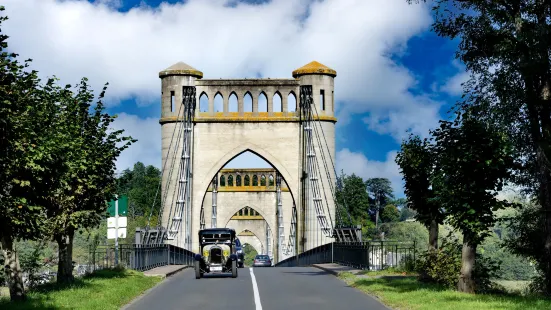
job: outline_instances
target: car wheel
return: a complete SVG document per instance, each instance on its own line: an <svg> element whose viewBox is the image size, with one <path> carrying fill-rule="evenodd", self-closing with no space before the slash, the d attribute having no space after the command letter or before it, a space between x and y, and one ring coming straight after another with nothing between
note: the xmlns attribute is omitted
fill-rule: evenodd
<svg viewBox="0 0 551 310"><path fill-rule="evenodd" d="M238 273L237 268L237 263L236 261L232 261L231 272L232 270L232 278L237 278Z"/></svg>
<svg viewBox="0 0 551 310"><path fill-rule="evenodd" d="M203 274L200 269L200 263L199 261L195 261L195 275L196 279L200 279L201 278Z"/></svg>

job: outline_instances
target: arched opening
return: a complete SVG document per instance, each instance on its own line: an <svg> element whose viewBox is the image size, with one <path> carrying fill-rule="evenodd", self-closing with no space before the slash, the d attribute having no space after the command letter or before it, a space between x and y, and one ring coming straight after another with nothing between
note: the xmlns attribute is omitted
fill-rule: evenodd
<svg viewBox="0 0 551 310"><path fill-rule="evenodd" d="M244 186L250 186L250 179L249 175L245 175L244 180Z"/></svg>
<svg viewBox="0 0 551 310"><path fill-rule="evenodd" d="M258 112L268 112L267 99L266 93L262 92L259 94L258 101Z"/></svg>
<svg viewBox="0 0 551 310"><path fill-rule="evenodd" d="M274 186L275 182L274 183L274 178L272 174L270 174L269 177L269 181L268 185L270 186Z"/></svg>
<svg viewBox="0 0 551 310"><path fill-rule="evenodd" d="M209 108L209 102L207 94L204 92L200 95L199 100L199 108L200 112L208 112Z"/></svg>
<svg viewBox="0 0 551 310"><path fill-rule="evenodd" d="M241 177L241 175L237 175L236 178L236 186L242 186Z"/></svg>
<svg viewBox="0 0 551 310"><path fill-rule="evenodd" d="M261 175L260 186L266 186L266 177L265 175Z"/></svg>
<svg viewBox="0 0 551 310"><path fill-rule="evenodd" d="M220 179L219 185L222 187L226 186L225 178L226 180L225 176L221 176Z"/></svg>
<svg viewBox="0 0 551 310"><path fill-rule="evenodd" d="M254 259L259 253L253 246L248 243L244 243L243 245L244 261L244 265L248 266L252 266L254 261Z"/></svg>
<svg viewBox="0 0 551 310"><path fill-rule="evenodd" d="M233 179L233 175L229 175L227 179L227 186L234 186Z"/></svg>
<svg viewBox="0 0 551 310"><path fill-rule="evenodd" d="M238 100L237 96L235 92L232 92L230 95L228 105L228 111L231 112L238 112Z"/></svg>
<svg viewBox="0 0 551 310"><path fill-rule="evenodd" d="M258 177L257 175L253 175L253 179L252 186L256 186L260 185L258 183Z"/></svg>
<svg viewBox="0 0 551 310"><path fill-rule="evenodd" d="M244 112L253 112L253 105L252 96L250 92L246 92L243 98Z"/></svg>
<svg viewBox="0 0 551 310"><path fill-rule="evenodd" d="M223 97L221 93L219 92L217 92L214 98L214 111L217 112L223 112Z"/></svg>
<svg viewBox="0 0 551 310"><path fill-rule="evenodd" d="M297 108L297 104L296 97L295 93L292 90L288 95L288 112L296 112Z"/></svg>
<svg viewBox="0 0 551 310"><path fill-rule="evenodd" d="M273 104L273 112L283 112L282 107L282 99L281 95L278 91L274 94L272 102Z"/></svg>

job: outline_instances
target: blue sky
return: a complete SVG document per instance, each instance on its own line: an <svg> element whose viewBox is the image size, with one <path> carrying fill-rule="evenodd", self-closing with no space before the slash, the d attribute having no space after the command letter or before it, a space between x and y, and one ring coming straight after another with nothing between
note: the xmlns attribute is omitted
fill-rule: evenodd
<svg viewBox="0 0 551 310"><path fill-rule="evenodd" d="M462 66L453 60L457 42L439 38L430 32L431 15L427 7L419 5L408 6L405 0L278 0L266 1L190 0L185 2L174 0L102 0L98 1L6 0L6 13L10 18L3 30L10 35L10 46L24 57L33 57L36 69L46 75L56 74L66 83L76 83L81 76L87 76L97 88L108 80L111 85L108 91L109 112L121 115L117 125L141 141L125 152L118 163L119 169L127 168L137 160L160 166L159 94L160 90L159 71L179 61L183 61L202 71L206 78L253 77L258 74L264 77L291 77L291 71L315 59L336 70L335 90L337 111L337 167L348 173L354 172L363 177L389 177L399 197L403 195L399 173L393 159L407 128L425 136L459 97L461 83L466 77ZM231 164L236 167L244 163L237 160Z"/></svg>

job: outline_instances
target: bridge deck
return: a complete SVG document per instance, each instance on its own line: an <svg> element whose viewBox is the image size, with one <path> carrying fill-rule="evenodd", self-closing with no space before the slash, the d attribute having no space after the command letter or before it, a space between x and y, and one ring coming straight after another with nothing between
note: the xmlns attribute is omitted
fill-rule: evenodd
<svg viewBox="0 0 551 310"><path fill-rule="evenodd" d="M356 309L385 310L389 309L377 300L355 289L351 289L345 283L329 273L319 269L310 267L272 268L249 268L239 269L238 278L208 275L204 278L196 280L192 267L169 278L140 299L130 305L125 309L228 309L251 310L261 309L268 310L287 310L291 309L312 310Z"/></svg>

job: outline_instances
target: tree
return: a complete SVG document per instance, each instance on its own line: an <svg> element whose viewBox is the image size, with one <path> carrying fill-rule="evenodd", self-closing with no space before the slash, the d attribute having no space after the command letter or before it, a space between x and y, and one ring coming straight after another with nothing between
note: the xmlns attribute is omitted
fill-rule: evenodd
<svg viewBox="0 0 551 310"><path fill-rule="evenodd" d="M152 208L159 207L161 200L161 194L159 189L160 185L161 173L159 169L151 165L147 166L140 162L138 162L134 165L132 170L126 168L117 180L117 191L119 195L127 195L129 199L129 216L133 219L142 216L149 217Z"/></svg>
<svg viewBox="0 0 551 310"><path fill-rule="evenodd" d="M372 195L374 204L371 210L371 214L375 219L375 224L378 228L379 217L379 213L382 207L386 205L390 200L394 198L391 183L388 179L384 178L371 178L365 181L365 185L368 193Z"/></svg>
<svg viewBox="0 0 551 310"><path fill-rule="evenodd" d="M58 130L64 134L65 139L60 143L59 151L67 155L64 162L67 167L67 172L60 176L62 184L54 193L53 198L49 200L47 211L48 222L50 231L58 245L59 253L57 277L58 283L72 282L73 278L72 272L73 268L72 256L73 252L73 238L77 229L97 226L105 213L107 201L113 198L116 190L115 161L121 152L129 146L134 140L130 137L120 137L124 130L112 131L109 127L115 117L104 112L105 107L102 102L107 86L103 88L96 103L92 108L94 96L87 83L87 79L83 78L78 86L78 92L72 92L69 85L59 91L59 101L63 111L57 118L63 121Z"/></svg>
<svg viewBox="0 0 551 310"><path fill-rule="evenodd" d="M439 36L461 40L455 57L460 59L471 73L471 79L463 86L468 92L459 105L471 107L473 112L502 128L508 135L513 144L520 166L515 172L515 182L525 187L538 201L541 220L538 227L544 240L544 250L532 254L537 255L538 268L545 276L544 292L551 295L551 164L551 61L549 55L551 48L551 41L546 39L551 36L551 5L550 1L515 0L493 1L469 0L437 0L432 3L435 20L432 28Z"/></svg>
<svg viewBox="0 0 551 310"><path fill-rule="evenodd" d="M445 218L445 214L438 201L435 192L435 166L434 167L435 156L433 146L427 139L423 140L418 136L410 136L408 140L402 142L401 148L396 157L396 162L400 168L405 184L405 191L408 201L408 208L416 211L416 219L424 225L429 231L429 249L438 249L438 225L443 223Z"/></svg>
<svg viewBox="0 0 551 310"><path fill-rule="evenodd" d="M339 177L338 181L341 185L339 190L337 191L336 196L338 204L341 208L347 207L345 214L341 215L344 225L366 224L365 221L368 220L368 211L370 204L369 196L365 190L364 182L362 178L354 174L350 175L344 175ZM349 214L351 219L347 219Z"/></svg>
<svg viewBox="0 0 551 310"><path fill-rule="evenodd" d="M412 218L415 218L417 214L415 211L407 207L403 207L400 211L400 221L405 221Z"/></svg>
<svg viewBox="0 0 551 310"><path fill-rule="evenodd" d="M394 222L398 222L400 218L400 212L397 207L391 204L388 204L382 209L381 214L381 220L385 223Z"/></svg>
<svg viewBox="0 0 551 310"><path fill-rule="evenodd" d="M14 247L16 239L36 239L40 237L44 222L45 209L42 203L49 193L49 189L59 184L57 177L63 170L62 158L54 156L60 134L56 130L56 114L58 109L50 91L54 80L49 80L43 86L38 78L36 71L28 71L30 59L21 64L17 60L17 54L8 52L7 35L0 33L0 199L0 237L5 263L5 271L12 300L24 300L25 296L19 259ZM0 16L0 24L8 18L4 16ZM4 7L0 6L0 11L4 11Z"/></svg>
<svg viewBox="0 0 551 310"><path fill-rule="evenodd" d="M466 113L457 118L455 122L441 121L438 129L432 132L436 142L435 151L438 155L436 163L438 173L436 175L437 183L443 185L436 188L436 194L449 216L449 223L463 233L463 240L461 272L458 284L458 290L462 292L475 293L475 283L473 273L475 266L475 258L477 246L491 233L490 229L494 226L496 219L495 211L509 206L508 202L496 199L497 192L501 190L505 181L510 177L510 168L513 164L512 151L506 135Z"/></svg>

